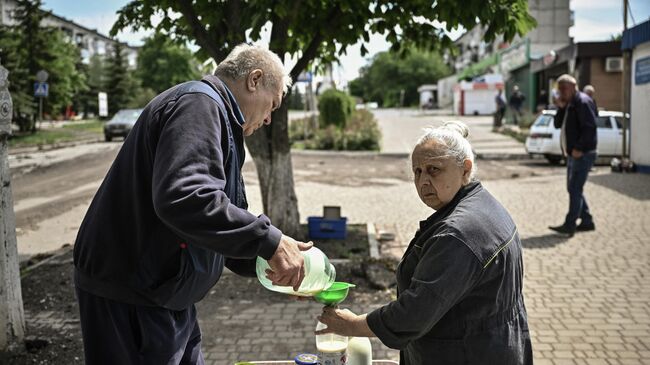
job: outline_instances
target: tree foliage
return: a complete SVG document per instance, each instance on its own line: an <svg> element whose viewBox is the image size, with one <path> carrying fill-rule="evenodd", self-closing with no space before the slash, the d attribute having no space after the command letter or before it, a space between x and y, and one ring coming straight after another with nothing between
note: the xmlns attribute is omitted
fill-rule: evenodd
<svg viewBox="0 0 650 365"><path fill-rule="evenodd" d="M402 89L404 92L404 106L415 105L420 101L417 89L422 84L435 84L437 80L449 74L449 70L438 53L426 51L414 50L402 57L396 57L388 52L381 52L374 57L369 65L363 67L358 78L350 82L349 88L352 95L360 97L365 101L374 101L385 107L399 106Z"/></svg>
<svg viewBox="0 0 650 365"><path fill-rule="evenodd" d="M106 61L106 84L105 86L108 98L108 111L111 116L121 109L127 108L129 103L134 96L134 92L138 85L137 80L134 79L132 74L129 70L127 61L124 52L124 46L117 41L112 48L109 56Z"/></svg>
<svg viewBox="0 0 650 365"><path fill-rule="evenodd" d="M33 95L33 87L36 73L41 70L48 72L49 95L44 101L43 107L45 113L56 115L62 113L67 106L72 104L74 97L86 89L86 80L82 69L80 54L78 48L67 40L65 35L56 28L44 27L40 24L46 13L40 9L42 4L41 0L17 0L17 5L14 15L17 25L0 27L0 56L4 65L9 71L10 90L14 104L14 119L19 125L22 131L32 129L34 120L38 110L37 100Z"/></svg>
<svg viewBox="0 0 650 365"><path fill-rule="evenodd" d="M142 87L153 90L157 93L164 91L170 87L182 82L199 78L201 76L199 72L198 63L193 54L185 45L180 45L172 41L169 36L161 33L157 33L145 39L144 45L140 49L138 55L138 62L137 73L138 77L141 81Z"/></svg>
<svg viewBox="0 0 650 365"><path fill-rule="evenodd" d="M391 50L401 52L414 48L431 49L452 46L452 41L445 31L461 27L471 30L479 21L487 26L486 39L491 40L498 34L504 34L506 41L529 30L536 24L527 10L527 0L441 0L433 2L428 0L335 0L331 1L313 0L265 0L244 2L239 0L210 1L176 0L133 0L120 10L118 18L111 31L113 35L126 27L152 29L174 36L177 42L192 41L199 45L201 57L212 57L219 63L235 45L243 42L260 40L265 30L270 31L269 49L282 56L287 54L295 58L290 73L293 79L310 66L323 66L336 61L355 43L362 42L361 53L367 54L366 46L372 33L383 34L392 45ZM284 103L273 115L272 125L246 139L249 149L255 160L259 177L264 209L275 224L290 235L297 234L299 227L296 195L293 186L287 120L288 106ZM155 25L152 21L161 17L161 21Z"/></svg>

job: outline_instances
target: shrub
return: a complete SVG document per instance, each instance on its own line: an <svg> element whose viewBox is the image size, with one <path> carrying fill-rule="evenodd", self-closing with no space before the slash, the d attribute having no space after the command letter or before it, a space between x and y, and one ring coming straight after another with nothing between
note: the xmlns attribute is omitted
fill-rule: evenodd
<svg viewBox="0 0 650 365"><path fill-rule="evenodd" d="M333 125L322 128L313 133L313 137L306 140L304 145L306 149L331 150L380 150L381 133L372 113L366 110L358 110L353 113L345 128L341 129ZM295 132L294 136L299 137L304 133L300 127L295 127L298 131ZM292 139L294 142L300 138Z"/></svg>
<svg viewBox="0 0 650 365"><path fill-rule="evenodd" d="M346 93L335 89L328 89L320 95L318 108L320 116L321 128L326 129L328 126L333 125L340 128L344 128L347 121L350 117L354 109L354 99Z"/></svg>

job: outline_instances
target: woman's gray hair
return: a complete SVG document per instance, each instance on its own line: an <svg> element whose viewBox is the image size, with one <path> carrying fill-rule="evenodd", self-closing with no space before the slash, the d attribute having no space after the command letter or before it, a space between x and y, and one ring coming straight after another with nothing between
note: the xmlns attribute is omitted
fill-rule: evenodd
<svg viewBox="0 0 650 365"><path fill-rule="evenodd" d="M215 73L216 76L229 78L233 80L238 80L247 77L253 70L258 69L262 70L263 74L262 79L262 85L268 88L277 88L282 87L283 93L286 93L292 84L291 78L285 70L281 59L273 52L261 46L245 44L240 44L233 49L230 53L217 67Z"/></svg>
<svg viewBox="0 0 650 365"><path fill-rule="evenodd" d="M434 141L444 148L440 151L440 157L451 157L455 159L458 166L462 167L466 159L472 161L472 169L470 173L470 181L474 179L477 168L475 161L475 156L470 143L467 138L469 135L469 128L463 122L457 121L448 121L439 127L430 127L424 129L425 133L421 136L416 144L416 148L429 142Z"/></svg>

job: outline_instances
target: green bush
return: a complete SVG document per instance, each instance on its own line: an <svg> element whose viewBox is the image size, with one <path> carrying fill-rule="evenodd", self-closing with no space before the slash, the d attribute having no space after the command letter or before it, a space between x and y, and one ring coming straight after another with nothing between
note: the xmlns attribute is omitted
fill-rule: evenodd
<svg viewBox="0 0 650 365"><path fill-rule="evenodd" d="M331 125L316 131L311 138L305 140L304 145L305 149L328 150L380 150L381 133L372 113L366 110L358 110L353 113L344 129ZM296 142L303 133L301 127L296 127L296 132L292 135L298 138L291 140ZM296 122L292 120L292 124Z"/></svg>
<svg viewBox="0 0 650 365"><path fill-rule="evenodd" d="M313 138L314 134L314 129L313 127L314 123L310 117L303 117L305 118L294 119L289 122L289 138L291 143L298 141L307 140Z"/></svg>
<svg viewBox="0 0 650 365"><path fill-rule="evenodd" d="M350 117L354 109L354 99L346 93L335 89L328 89L320 95L318 108L319 110L319 117L321 124L321 128L325 129L329 126L333 125L339 128L344 128L347 121Z"/></svg>

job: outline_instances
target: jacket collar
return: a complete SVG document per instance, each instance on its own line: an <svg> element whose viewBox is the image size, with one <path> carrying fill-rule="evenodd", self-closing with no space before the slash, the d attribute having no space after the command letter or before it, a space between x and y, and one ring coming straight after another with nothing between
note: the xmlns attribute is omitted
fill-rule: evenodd
<svg viewBox="0 0 650 365"><path fill-rule="evenodd" d="M202 81L206 82L214 89L218 92L224 102L236 119L239 124L242 125L246 122L245 121L243 114L234 96L225 83L216 76L212 75L207 75L202 78Z"/></svg>

